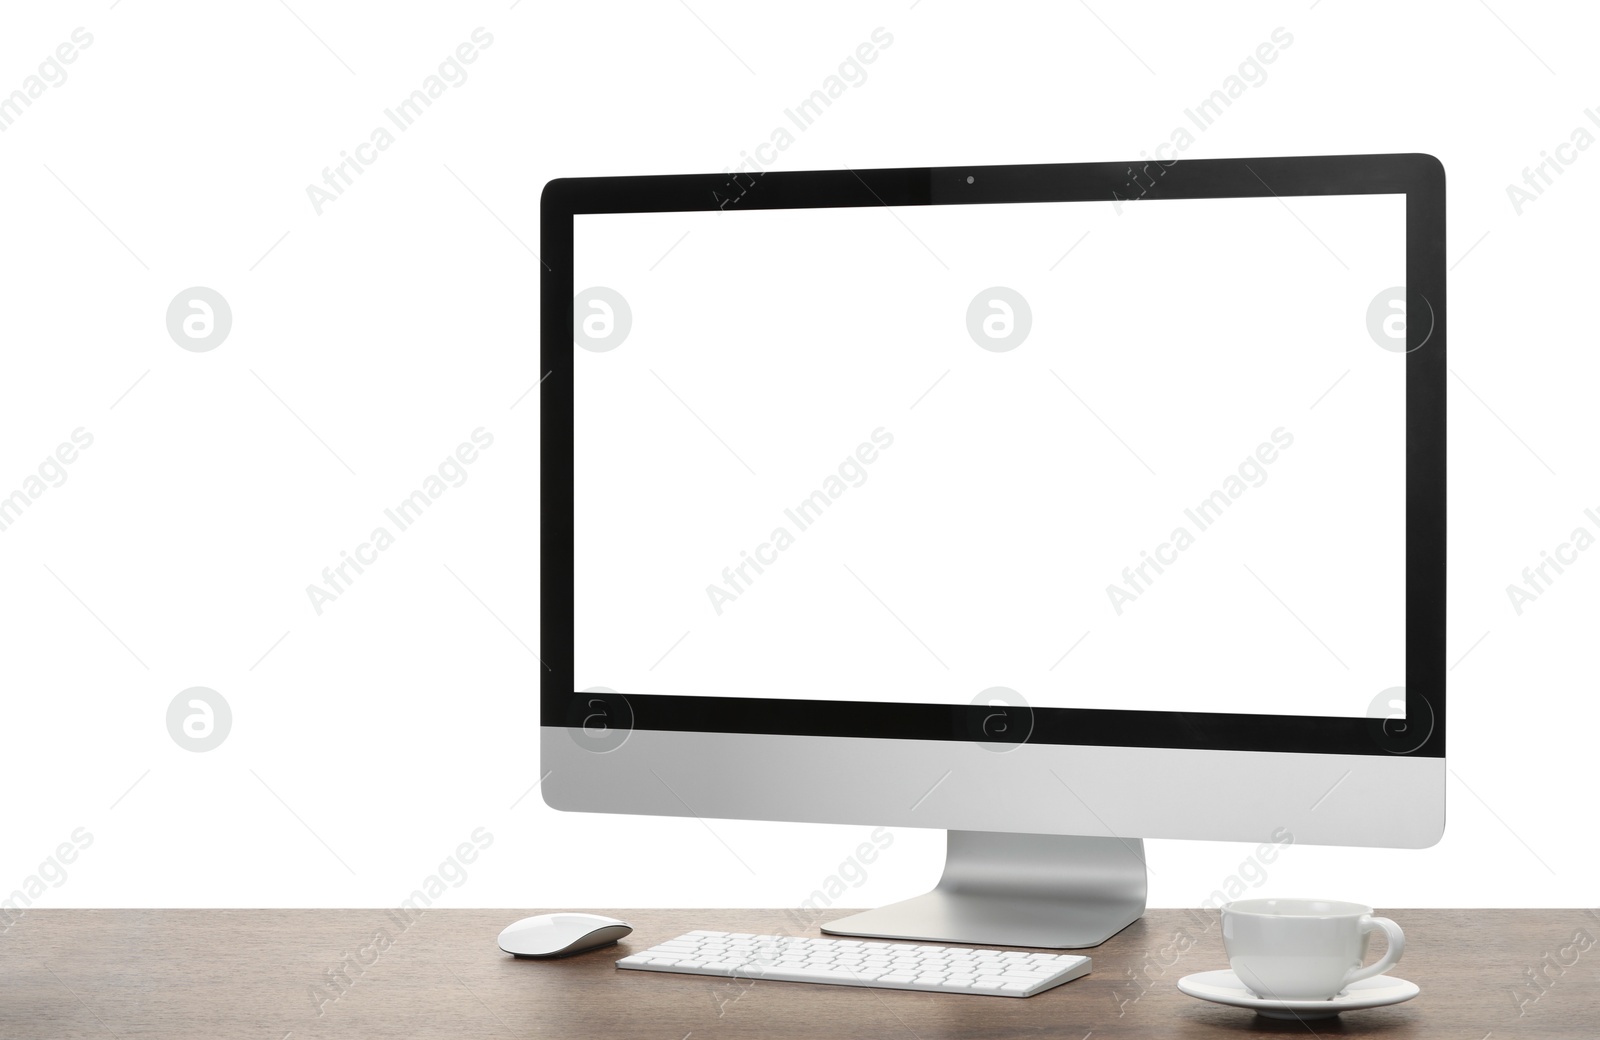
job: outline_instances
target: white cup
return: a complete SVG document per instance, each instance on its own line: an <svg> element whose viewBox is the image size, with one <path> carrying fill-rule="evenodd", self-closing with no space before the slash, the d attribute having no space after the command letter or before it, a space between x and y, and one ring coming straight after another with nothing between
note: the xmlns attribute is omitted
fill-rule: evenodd
<svg viewBox="0 0 1600 1040"><path fill-rule="evenodd" d="M1371 907L1344 901L1263 898L1231 902L1221 909L1223 940L1234 974L1257 997L1280 1000L1330 999L1343 993L1351 983L1380 975L1399 961L1405 945L1403 930L1392 920L1375 916ZM1370 935L1380 930L1388 936L1388 950L1375 964L1363 967Z"/></svg>

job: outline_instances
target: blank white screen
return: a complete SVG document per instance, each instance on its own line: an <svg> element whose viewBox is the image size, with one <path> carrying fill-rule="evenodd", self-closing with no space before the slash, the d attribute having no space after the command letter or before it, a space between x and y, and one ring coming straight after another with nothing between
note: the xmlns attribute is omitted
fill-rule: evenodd
<svg viewBox="0 0 1600 1040"><path fill-rule="evenodd" d="M575 346L576 683L642 693L962 704L999 685L1037 706L1363 716L1380 691L1404 684L1404 355L1378 347L1367 328L1368 304L1404 279L1403 195L1272 198L1086 203L593 215L575 218L575 288L607 287L626 299L633 323L622 344L600 353ZM995 285L1019 292L1031 309L1031 329L1014 350L984 350L968 331L968 304ZM1216 492L1211 514L1194 510ZM812 515L796 509L816 492Z"/></svg>

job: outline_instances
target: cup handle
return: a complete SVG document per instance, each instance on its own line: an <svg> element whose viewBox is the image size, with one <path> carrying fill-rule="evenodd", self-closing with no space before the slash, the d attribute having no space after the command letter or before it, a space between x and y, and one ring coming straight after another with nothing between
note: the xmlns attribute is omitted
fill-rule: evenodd
<svg viewBox="0 0 1600 1040"><path fill-rule="evenodd" d="M1341 988L1341 994L1350 984L1380 975L1399 962L1405 947L1404 933L1397 923L1387 918L1368 915L1362 918L1360 926L1363 935L1382 930L1387 936L1388 948L1383 957L1370 966L1356 968L1346 975Z"/></svg>

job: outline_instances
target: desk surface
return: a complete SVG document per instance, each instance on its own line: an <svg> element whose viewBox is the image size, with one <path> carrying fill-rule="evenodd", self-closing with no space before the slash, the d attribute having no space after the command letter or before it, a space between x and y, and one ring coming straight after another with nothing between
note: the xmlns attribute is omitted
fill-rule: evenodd
<svg viewBox="0 0 1600 1040"><path fill-rule="evenodd" d="M633 923L635 932L616 947L561 961L518 961L499 953L494 940L505 923L536 912L434 909L409 922L384 910L33 910L0 935L0 1037L294 1038L645 1037L662 1040L795 1036L808 1038L1083 1037L1239 1037L1244 1035L1434 1037L1464 1040L1600 1036L1600 925L1600 914L1586 910L1391 910L1408 934L1408 949L1395 974L1420 984L1422 994L1409 1003L1315 1023L1277 1022L1185 997L1174 988L1179 976L1226 966L1215 912L1157 910L1092 952L1094 974L1029 999L916 993L775 982L750 982L616 970L617 957L696 928L767 933L818 934L782 910L599 910Z"/></svg>

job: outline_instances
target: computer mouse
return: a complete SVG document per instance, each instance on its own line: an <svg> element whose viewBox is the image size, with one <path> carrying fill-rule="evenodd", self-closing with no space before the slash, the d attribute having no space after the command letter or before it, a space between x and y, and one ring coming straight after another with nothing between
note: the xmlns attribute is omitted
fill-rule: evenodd
<svg viewBox="0 0 1600 1040"><path fill-rule="evenodd" d="M552 958L570 956L613 944L633 930L631 925L619 920L587 913L556 913L529 917L515 922L500 933L498 945L505 952L522 958Z"/></svg>

